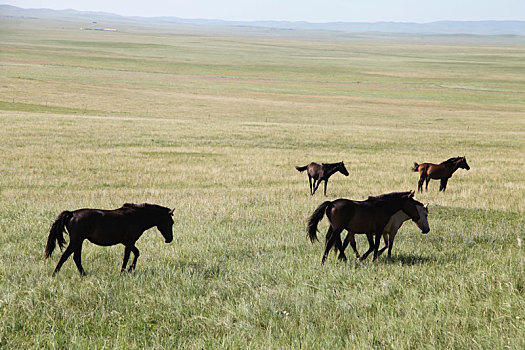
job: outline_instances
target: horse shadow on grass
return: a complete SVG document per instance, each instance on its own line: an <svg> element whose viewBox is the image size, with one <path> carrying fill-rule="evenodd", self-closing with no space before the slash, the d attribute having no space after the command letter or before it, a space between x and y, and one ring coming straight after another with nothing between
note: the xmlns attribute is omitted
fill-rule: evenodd
<svg viewBox="0 0 525 350"><path fill-rule="evenodd" d="M436 262L435 258L431 256L425 256L417 254L405 254L401 253L401 254L392 255L390 258L378 259L378 262L386 264L399 264L403 266L425 265L426 264Z"/></svg>

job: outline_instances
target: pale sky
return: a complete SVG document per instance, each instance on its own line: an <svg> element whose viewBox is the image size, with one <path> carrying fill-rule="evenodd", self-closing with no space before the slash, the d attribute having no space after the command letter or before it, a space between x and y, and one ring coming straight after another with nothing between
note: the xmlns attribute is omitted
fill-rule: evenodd
<svg viewBox="0 0 525 350"><path fill-rule="evenodd" d="M279 20L321 22L370 22L385 21L422 23L443 20L525 20L525 0L114 0L7 0L0 0L0 4L7 4L24 8L72 9L84 11L100 11L129 16L153 17L158 16L170 16L189 19L214 19L248 21L263 20Z"/></svg>

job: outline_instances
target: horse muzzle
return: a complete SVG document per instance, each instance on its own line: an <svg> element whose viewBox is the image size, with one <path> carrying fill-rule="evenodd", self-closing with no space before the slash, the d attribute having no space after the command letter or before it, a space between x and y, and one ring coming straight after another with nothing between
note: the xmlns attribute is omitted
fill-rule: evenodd
<svg viewBox="0 0 525 350"><path fill-rule="evenodd" d="M170 239L165 239L165 243L171 243L173 240L173 238L168 238Z"/></svg>
<svg viewBox="0 0 525 350"><path fill-rule="evenodd" d="M423 235L424 234L427 234L430 230L430 228L426 228L422 230Z"/></svg>

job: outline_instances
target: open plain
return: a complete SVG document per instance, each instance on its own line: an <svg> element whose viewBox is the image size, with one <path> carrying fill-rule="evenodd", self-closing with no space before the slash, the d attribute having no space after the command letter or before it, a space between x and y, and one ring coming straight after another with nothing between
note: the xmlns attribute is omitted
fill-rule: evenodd
<svg viewBox="0 0 525 350"><path fill-rule="evenodd" d="M185 25L116 23L119 32L83 31L81 22L24 18L2 18L0 30L0 348L48 348L321 349L521 349L525 348L525 38L517 36L415 36L191 26ZM342 197L356 199L393 191L416 190L418 175L410 170L414 162L438 162L465 155L472 170L458 170L449 181L446 193L438 193L439 182L431 181L429 191L415 196L430 207L430 232L424 235L408 220L397 236L391 260L338 262L333 254L321 267L322 243L311 244L306 236L306 219L321 202ZM119 274L124 247L101 247L84 242L83 264L88 276L81 278L70 258L55 278L50 277L60 254L44 261L44 248L50 226L60 212L84 207L113 209L127 202L146 202L175 207L174 242L166 245L156 228L146 232L136 244L141 253L135 273ZM294 169L312 161L345 162L350 176L334 175L328 185L328 196L309 196L307 177ZM359 251L367 250L366 238L358 236ZM327 219L320 223L320 238L325 236Z"/></svg>

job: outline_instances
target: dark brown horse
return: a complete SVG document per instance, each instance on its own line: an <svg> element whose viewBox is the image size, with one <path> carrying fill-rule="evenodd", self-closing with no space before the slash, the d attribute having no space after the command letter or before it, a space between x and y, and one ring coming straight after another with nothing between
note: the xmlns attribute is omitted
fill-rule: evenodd
<svg viewBox="0 0 525 350"><path fill-rule="evenodd" d="M139 254L135 244L144 231L152 227L157 227L165 239L166 244L173 240L172 227L174 222L172 218L174 209L170 209L158 205L145 203L137 204L126 203L121 208L112 210L90 209L80 209L73 211L64 211L58 215L50 230L45 251L45 258L50 257L58 241L61 250L65 245L64 232L66 228L70 238L70 242L60 259L52 275L58 273L62 265L72 253L75 264L80 274L85 275L81 262L82 243L86 239L95 244L103 246L109 246L121 243L125 246L124 258L121 271L125 270L131 252L134 252L134 260L127 271L134 271Z"/></svg>
<svg viewBox="0 0 525 350"><path fill-rule="evenodd" d="M378 256L378 250L381 237L385 227L390 219L397 211L401 210L409 216L416 223L423 233L427 233L430 230L426 216L420 216L418 211L417 206L423 206L423 204L413 199L414 192L394 192L375 197L371 197L364 201L357 201L345 199L338 199L334 201L327 201L321 204L314 212L308 220L308 236L313 243L317 238L317 226L319 221L326 215L331 223L326 235L327 239L325 251L322 260L322 265L335 244L340 253L340 260L347 260L341 245L341 232L346 229L350 233L356 234L361 233L367 234L370 246L369 250L363 255L363 260L374 250L374 261ZM372 239L375 234L375 245Z"/></svg>
<svg viewBox="0 0 525 350"><path fill-rule="evenodd" d="M324 163L320 164L313 162L305 166L301 167L296 166L295 168L300 172L307 170L309 181L311 196L315 193L321 181L325 181L324 186L324 195L326 196L327 183L330 176L337 172L340 172L346 176L350 175L345 167L343 162L335 163Z"/></svg>
<svg viewBox="0 0 525 350"><path fill-rule="evenodd" d="M410 218L406 213L401 210L391 216L383 231L383 238L385 246L377 252L379 257L388 248L388 258L390 258L395 237L398 231L405 221L409 220ZM354 253L361 261L367 258L366 256L360 257L356 247L355 234L349 231L342 246L342 250L339 255L339 260L345 260L344 252L349 243L353 249ZM420 206L418 204L417 208L420 216L428 217L428 205ZM368 238L370 244L372 240L372 234L369 234L370 238ZM340 248L340 243L336 242L336 248ZM373 247L369 247L370 250Z"/></svg>
<svg viewBox="0 0 525 350"><path fill-rule="evenodd" d="M468 171L470 168L465 157L453 157L439 164L427 163L417 164L419 163L414 163L414 167L411 169L415 172L419 172L420 176L418 184L418 191L423 192L423 182L426 182L425 186L425 190L428 191L428 184L431 179L440 179L441 181L439 191L445 191L448 180L458 168L466 169Z"/></svg>

